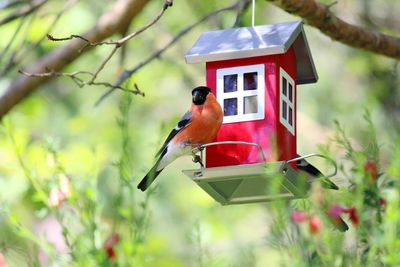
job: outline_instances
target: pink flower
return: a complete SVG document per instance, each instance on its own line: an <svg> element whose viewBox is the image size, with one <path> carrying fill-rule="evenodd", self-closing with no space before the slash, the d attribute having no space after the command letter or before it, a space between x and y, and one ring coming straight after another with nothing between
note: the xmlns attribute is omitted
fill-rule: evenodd
<svg viewBox="0 0 400 267"><path fill-rule="evenodd" d="M328 212L331 217L336 217L340 216L340 215L343 211L345 209L340 206L338 205L333 205L329 208Z"/></svg>
<svg viewBox="0 0 400 267"><path fill-rule="evenodd" d="M309 220L309 228L311 233L313 234L317 234L321 232L322 226L322 222L318 216L314 215L312 215Z"/></svg>
<svg viewBox="0 0 400 267"><path fill-rule="evenodd" d="M59 178L61 179L59 181L60 185L60 189L63 194L67 197L71 195L70 180L70 178L66 175L63 173L61 173Z"/></svg>
<svg viewBox="0 0 400 267"><path fill-rule="evenodd" d="M379 199L379 205L382 206L380 207L384 209L385 208L387 203L386 199L382 198Z"/></svg>
<svg viewBox="0 0 400 267"><path fill-rule="evenodd" d="M65 195L62 191L57 188L53 188L49 193L48 202L49 207L57 207L61 206L61 205L65 199Z"/></svg>
<svg viewBox="0 0 400 267"><path fill-rule="evenodd" d="M322 222L318 216L314 215L310 215L306 212L295 210L294 210L291 215L291 219L294 223L299 224L304 222L308 222L309 229L312 235L313 234L317 234L321 231L322 227Z"/></svg>
<svg viewBox="0 0 400 267"><path fill-rule="evenodd" d="M110 259L114 259L116 258L116 254L114 248L107 248L106 250L105 248L107 255L107 257Z"/></svg>
<svg viewBox="0 0 400 267"><path fill-rule="evenodd" d="M340 206L335 204L330 207L328 211L328 216L330 216L333 221L339 223L340 219L340 215L345 213L348 214L349 214L349 218L353 225L358 225L359 223L359 219L357 213L357 211L355 207L349 208L344 208Z"/></svg>
<svg viewBox="0 0 400 267"><path fill-rule="evenodd" d="M114 259L116 258L116 254L114 248L115 245L118 244L118 243L120 239L119 235L116 233L112 233L104 242L103 247L107 254L107 257L110 259Z"/></svg>
<svg viewBox="0 0 400 267"><path fill-rule="evenodd" d="M376 163L373 162L369 160L365 163L364 168L364 170L365 174L369 176L373 181L376 181L378 176L378 172Z"/></svg>
<svg viewBox="0 0 400 267"><path fill-rule="evenodd" d="M334 220L336 220L334 221L340 220L340 216L342 212L343 213L344 210L345 209L340 206L335 204L330 207L328 211L328 215Z"/></svg>
<svg viewBox="0 0 400 267"><path fill-rule="evenodd" d="M5 261L5 259L2 253L0 253L0 267L8 267L8 266Z"/></svg>
<svg viewBox="0 0 400 267"><path fill-rule="evenodd" d="M349 214L349 218L353 224L354 225L358 225L359 223L359 219L358 217L356 208L352 207L354 208L350 208L346 210L346 214L347 213Z"/></svg>
<svg viewBox="0 0 400 267"><path fill-rule="evenodd" d="M305 221L309 218L308 214L305 212L300 211L296 210L294 210L291 215L291 218L293 222L299 224L297 223L301 223Z"/></svg>
<svg viewBox="0 0 400 267"><path fill-rule="evenodd" d="M59 187L55 188L52 188L50 192L49 191L48 204L51 207L60 207L63 202L71 195L70 182L69 178L65 174L61 174L59 178Z"/></svg>

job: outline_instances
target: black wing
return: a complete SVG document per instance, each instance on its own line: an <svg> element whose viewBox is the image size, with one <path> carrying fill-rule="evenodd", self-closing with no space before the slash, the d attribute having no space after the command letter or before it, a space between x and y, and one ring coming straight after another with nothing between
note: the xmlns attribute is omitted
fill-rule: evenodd
<svg viewBox="0 0 400 267"><path fill-rule="evenodd" d="M314 166L310 163L304 159L301 159L296 162L297 164L298 169L299 169L315 177L323 177L323 174ZM321 178L321 183L324 188L337 190L339 189L337 185L327 178L323 178L322 180Z"/></svg>
<svg viewBox="0 0 400 267"><path fill-rule="evenodd" d="M188 126L191 122L192 117L192 113L189 111L187 112L186 112L177 124L175 128L171 131L164 143L158 152L157 151L156 157L160 155L160 154L164 155L166 152L167 151L164 152L168 144L176 134L180 132L183 129Z"/></svg>

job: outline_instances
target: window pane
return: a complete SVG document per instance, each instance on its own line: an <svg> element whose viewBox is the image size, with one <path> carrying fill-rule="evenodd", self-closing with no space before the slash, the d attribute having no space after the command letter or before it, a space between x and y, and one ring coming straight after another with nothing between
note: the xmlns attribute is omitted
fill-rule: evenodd
<svg viewBox="0 0 400 267"><path fill-rule="evenodd" d="M287 81L283 76L282 79L282 87L283 93L286 97L287 95Z"/></svg>
<svg viewBox="0 0 400 267"><path fill-rule="evenodd" d="M285 120L287 120L287 103L283 101L282 104L282 115Z"/></svg>
<svg viewBox="0 0 400 267"><path fill-rule="evenodd" d="M258 86L257 85L258 80L257 77L257 72L252 72L250 73L244 73L243 76L244 86L244 90L257 90Z"/></svg>
<svg viewBox="0 0 400 267"><path fill-rule="evenodd" d="M237 115L237 98L230 98L228 99L224 99L224 116L230 116Z"/></svg>
<svg viewBox="0 0 400 267"><path fill-rule="evenodd" d="M292 127L293 123L293 114L292 109L293 108L289 107L289 123Z"/></svg>
<svg viewBox="0 0 400 267"><path fill-rule="evenodd" d="M292 101L293 97L293 88L292 84L289 83L289 98L290 102L293 102L293 99Z"/></svg>
<svg viewBox="0 0 400 267"><path fill-rule="evenodd" d="M248 97L244 97L244 114L258 113L258 96L250 96Z"/></svg>
<svg viewBox="0 0 400 267"><path fill-rule="evenodd" d="M232 74L234 75L225 75L224 78L224 92L233 92L237 91L237 81L238 75L236 74Z"/></svg>

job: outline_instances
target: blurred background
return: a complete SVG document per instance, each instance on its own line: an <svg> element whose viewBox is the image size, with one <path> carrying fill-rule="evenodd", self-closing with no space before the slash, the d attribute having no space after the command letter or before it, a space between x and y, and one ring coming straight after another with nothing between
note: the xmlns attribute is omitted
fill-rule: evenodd
<svg viewBox="0 0 400 267"><path fill-rule="evenodd" d="M201 64L185 64L184 56L203 31L232 28L239 14L233 10L220 13L195 27L158 58L138 71L124 84L131 89L135 82L146 97L136 96L117 90L95 108L94 103L105 91L104 87L90 86L80 88L68 78L57 77L32 94L3 118L0 130L0 252L8 266L91 266L119 264L125 266L276 266L290 263L290 258L282 256L279 246L271 242L270 224L276 219L270 203L233 206L220 206L180 171L194 167L190 157L181 158L167 168L157 180L155 188L149 193L145 194L136 189L136 184L153 164L155 154L170 130L189 107L191 88L205 83L205 66ZM335 129L334 120L339 121L355 146L362 143L366 135L364 115L368 109L376 129L381 152L380 164L385 165L389 161L390 150L398 144L400 113L400 69L398 61L334 42L314 28L305 25L305 31L319 77L318 83L298 86L298 154L318 153L322 146L330 145L334 159L340 162L343 154L334 144ZM67 43L50 41L45 38L35 45L49 30L53 36L62 37L86 32L115 1L50 1L27 17L0 26L0 94L20 75L17 70L25 68L54 49ZM101 80L113 82L124 69L134 67L154 52L164 47L181 30L209 13L232 4L232 0L177 1L153 27L127 43L123 59L117 54L100 74ZM357 0L339 0L330 8L337 16L350 23L393 35L400 35L400 2L384 0L369 1ZM297 20L301 19L290 15L266 1L256 1L256 25ZM94 70L112 48L108 46L100 46L93 49L68 66L64 71ZM163 1L150 1L130 25L130 31L134 31L154 18L163 5ZM240 26L251 25L251 5L241 16ZM117 238L114 258L104 242L115 234ZM19 53L15 57L18 63L12 68L6 67L15 50ZM6 17L13 9L4 7L0 12L0 17ZM340 173L334 180L340 185L347 185ZM9 1L2 0L0 8Z"/></svg>

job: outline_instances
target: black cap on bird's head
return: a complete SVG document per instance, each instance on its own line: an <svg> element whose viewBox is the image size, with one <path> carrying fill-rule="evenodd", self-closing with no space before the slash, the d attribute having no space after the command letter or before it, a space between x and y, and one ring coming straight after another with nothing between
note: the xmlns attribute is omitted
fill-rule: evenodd
<svg viewBox="0 0 400 267"><path fill-rule="evenodd" d="M192 100L195 105L203 105L206 100L207 96L211 91L211 89L205 86L201 86L194 88L192 91Z"/></svg>

